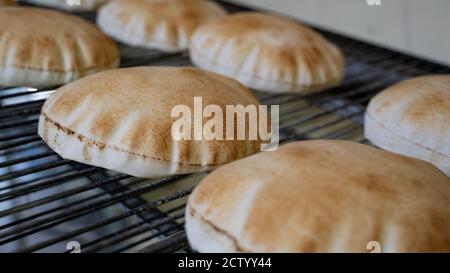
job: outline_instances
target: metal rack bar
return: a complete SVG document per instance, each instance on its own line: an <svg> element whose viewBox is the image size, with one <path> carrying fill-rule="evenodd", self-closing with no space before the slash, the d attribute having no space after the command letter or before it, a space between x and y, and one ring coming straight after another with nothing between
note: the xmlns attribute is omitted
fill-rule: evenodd
<svg viewBox="0 0 450 273"><path fill-rule="evenodd" d="M27 248L22 252L33 252L37 250L58 242L71 238L75 236L98 228L112 223L119 220L123 219L138 213L149 210L164 204L171 201L187 195L192 191L192 187L188 189L179 191L175 193L161 198L155 201L150 202L141 206L116 216L100 221L96 223L79 229L79 230L67 233L54 239L49 240L43 243L40 243L32 247Z"/></svg>

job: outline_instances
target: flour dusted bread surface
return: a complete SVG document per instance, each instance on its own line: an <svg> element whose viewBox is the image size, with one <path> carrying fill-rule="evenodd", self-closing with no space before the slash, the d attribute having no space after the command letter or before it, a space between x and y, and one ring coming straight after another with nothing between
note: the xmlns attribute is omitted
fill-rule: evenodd
<svg viewBox="0 0 450 273"><path fill-rule="evenodd" d="M207 22L221 17L226 14L225 10L217 4L207 0L115 0L109 2L100 9L98 14L97 23L105 33L122 42L134 46L138 46L172 52L187 50L192 34L197 27Z"/></svg>
<svg viewBox="0 0 450 273"><path fill-rule="evenodd" d="M365 136L374 144L384 149L422 159L433 163L450 177L450 75L435 75L418 77L401 82L387 89L372 99L368 107L365 117Z"/></svg>
<svg viewBox="0 0 450 273"><path fill-rule="evenodd" d="M202 68L226 75L236 79L249 87L264 91L277 93L292 92L307 93L316 92L335 85L341 81L344 75L344 60L343 55L339 49L313 30L305 26L284 18L251 12L238 13L204 25L195 32L191 42L190 55L192 62Z"/></svg>
<svg viewBox="0 0 450 273"><path fill-rule="evenodd" d="M78 11L82 12L87 11L92 11L99 7L102 4L108 0L79 0L79 2L76 1L78 0L26 0L27 2L39 5L51 7L63 10L72 11ZM69 3L73 3L72 5Z"/></svg>
<svg viewBox="0 0 450 273"><path fill-rule="evenodd" d="M93 25L83 19L56 11L46 9L26 7L1 7L0 12L0 86L16 86L49 87L69 82L79 78L105 69L117 67L119 60L118 50L114 42L104 35Z"/></svg>
<svg viewBox="0 0 450 273"><path fill-rule="evenodd" d="M201 252L368 252L366 248L369 241L379 241L382 252L419 252L450 251L450 179L436 168L424 161L395 154L353 142L332 140L318 140L298 142L282 146L276 152L263 152L223 166L209 174L195 189L188 201L186 216L186 231L191 246Z"/></svg>
<svg viewBox="0 0 450 273"><path fill-rule="evenodd" d="M171 117L172 108L177 105L186 105L194 112L194 96L202 97L203 106L214 104L220 106L225 112L225 105L259 105L256 99L249 90L234 80L212 73L202 71L192 68L182 68L139 67L106 71L82 79L60 88L48 99L43 107L39 123L39 134L53 150L65 158L141 177L155 177L173 174L203 171L256 152L259 148L259 141L235 140L174 140L171 135L172 124L176 120Z"/></svg>

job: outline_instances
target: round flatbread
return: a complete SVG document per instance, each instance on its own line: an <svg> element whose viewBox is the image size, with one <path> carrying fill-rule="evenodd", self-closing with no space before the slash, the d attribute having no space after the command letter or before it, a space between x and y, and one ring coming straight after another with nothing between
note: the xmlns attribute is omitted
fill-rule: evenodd
<svg viewBox="0 0 450 273"><path fill-rule="evenodd" d="M172 136L172 126L182 115L176 114L174 119L172 112L175 106L188 107L191 115L183 114L183 119L187 118L191 125L194 124L193 117L198 113L194 107L194 97L200 97L204 108L208 105L218 105L224 112L227 105L259 106L258 102L251 92L238 82L220 75L191 68L139 67L106 71L82 79L60 88L48 98L43 107L39 123L39 134L54 151L65 158L141 177L157 177L167 175L204 171L254 153L258 151L260 142L249 138L242 140L209 140L205 137L195 138L196 132L204 133L203 127L193 127L190 139L177 139Z"/></svg>
<svg viewBox="0 0 450 273"><path fill-rule="evenodd" d="M407 80L390 87L373 98L368 106L365 116L365 135L375 146L394 152L423 159L432 163L450 176L450 75L432 75L419 77Z"/></svg>
<svg viewBox="0 0 450 273"><path fill-rule="evenodd" d="M112 37L126 44L133 46L137 46L171 52L183 51L187 49L193 32L199 26L209 21L222 17L226 14L225 10L215 3L205 0L114 0L103 6L99 11L97 19L97 23L103 31Z"/></svg>
<svg viewBox="0 0 450 273"><path fill-rule="evenodd" d="M60 85L99 71L117 67L119 63L119 51L113 41L101 33L94 25L79 17L68 15L54 10L26 7L2 7L0 11L0 86L26 86L39 88Z"/></svg>
<svg viewBox="0 0 450 273"><path fill-rule="evenodd" d="M282 146L276 152L264 152L226 165L214 171L199 184L189 198L186 213L186 231L191 247L201 252L369 252L375 250L383 252L450 252L450 179L431 164L424 161L396 154L353 142L332 140L318 140L298 142Z"/></svg>
<svg viewBox="0 0 450 273"><path fill-rule="evenodd" d="M342 52L338 48L312 29L285 18L251 12L238 13L204 25L195 32L192 39L190 50L190 55L192 62L201 68L225 75L234 78L247 86L258 90L276 93L284 93L288 92L307 93L316 92L331 87L340 83L344 75L344 60Z"/></svg>

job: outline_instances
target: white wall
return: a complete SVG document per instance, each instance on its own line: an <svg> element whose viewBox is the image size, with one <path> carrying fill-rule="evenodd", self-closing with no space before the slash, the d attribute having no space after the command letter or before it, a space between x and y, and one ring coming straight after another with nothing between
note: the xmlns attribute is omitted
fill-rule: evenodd
<svg viewBox="0 0 450 273"><path fill-rule="evenodd" d="M382 6L369 6L366 0L226 0L232 2L274 11L292 16L304 21L336 31L350 34L359 38L414 54L443 63L450 64L450 0L381 0Z"/></svg>

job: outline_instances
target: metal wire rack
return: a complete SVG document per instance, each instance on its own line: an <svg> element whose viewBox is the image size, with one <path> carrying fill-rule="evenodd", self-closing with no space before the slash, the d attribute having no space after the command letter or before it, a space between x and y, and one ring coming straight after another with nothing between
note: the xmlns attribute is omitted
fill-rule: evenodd
<svg viewBox="0 0 450 273"><path fill-rule="evenodd" d="M0 252L71 252L67 247L70 241L79 242L82 252L149 252L190 251L187 243L183 225L184 209L187 197L198 182L204 177L204 173L169 177L161 179L141 179L63 159L49 149L36 133L39 113L44 101L53 91L21 87L0 89ZM377 92L398 81L418 75L436 73L450 73L450 68L318 29L329 39L340 46L345 51L347 72L343 84L324 93L309 96L256 94L263 104L280 104L280 137L282 142L309 139L345 139L365 143L362 117L367 103ZM139 48L133 48L120 44L122 67L148 65L191 66L187 53L171 54ZM231 12L248 10L242 7L221 2ZM95 13L82 13L78 15L94 21Z"/></svg>

